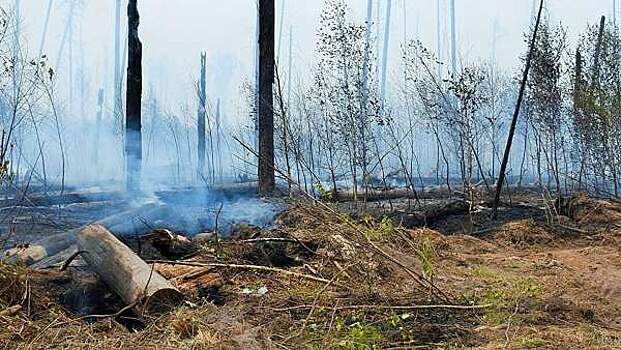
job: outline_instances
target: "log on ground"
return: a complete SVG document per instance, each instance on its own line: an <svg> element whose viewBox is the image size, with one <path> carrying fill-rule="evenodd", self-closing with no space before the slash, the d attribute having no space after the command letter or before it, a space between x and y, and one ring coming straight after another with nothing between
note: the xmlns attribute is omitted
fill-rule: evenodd
<svg viewBox="0 0 621 350"><path fill-rule="evenodd" d="M56 261L53 257L61 252L76 249L70 249L75 245L78 233L87 226L83 227L47 237L31 244L10 249L0 255L0 259L4 258L6 262L13 264L22 262L30 266L45 259ZM149 204L139 208L113 215L93 223L106 227L120 236L138 234L143 234L152 229L148 223L166 215L167 209L165 205L157 204Z"/></svg>
<svg viewBox="0 0 621 350"><path fill-rule="evenodd" d="M88 264L112 290L114 290L127 305L133 305L138 315L151 314L160 314L179 304L183 297L181 293L156 271L154 267L150 266L104 227L100 225L90 225L83 229L78 236L77 242L79 250L83 252L82 257Z"/></svg>

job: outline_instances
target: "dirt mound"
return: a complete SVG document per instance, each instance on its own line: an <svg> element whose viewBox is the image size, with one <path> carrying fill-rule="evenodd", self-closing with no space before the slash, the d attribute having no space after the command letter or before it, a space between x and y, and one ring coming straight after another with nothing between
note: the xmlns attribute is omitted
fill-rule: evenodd
<svg viewBox="0 0 621 350"><path fill-rule="evenodd" d="M519 247L530 247L534 245L548 245L554 243L554 236L548 232L540 225L531 219L526 219L524 220L513 221L503 224L493 236L493 240L499 243Z"/></svg>
<svg viewBox="0 0 621 350"><path fill-rule="evenodd" d="M560 211L570 217L580 226L599 226L604 225L608 226L621 224L621 203L610 199L600 199L591 197L585 194L579 194L567 199L562 202Z"/></svg>

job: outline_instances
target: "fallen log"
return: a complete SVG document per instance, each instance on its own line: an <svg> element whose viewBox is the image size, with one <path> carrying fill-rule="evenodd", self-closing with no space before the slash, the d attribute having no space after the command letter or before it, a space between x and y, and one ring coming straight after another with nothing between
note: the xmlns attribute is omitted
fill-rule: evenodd
<svg viewBox="0 0 621 350"><path fill-rule="evenodd" d="M178 304L183 298L182 294L163 277L104 227L100 225L90 225L81 230L77 238L78 249L83 252L81 256L109 287L116 292L127 305L133 305L138 315L151 314L159 314L167 311Z"/></svg>
<svg viewBox="0 0 621 350"><path fill-rule="evenodd" d="M452 200L452 201L436 204L420 210L410 212L397 211L388 215L397 224L409 228L428 226L433 225L435 222L453 215L464 215L468 213L470 206L466 201L460 200Z"/></svg>
<svg viewBox="0 0 621 350"><path fill-rule="evenodd" d="M82 193L75 192L73 193L69 193L50 195L35 194L31 196L24 193L16 193L13 198L3 199L0 200L0 207L2 208L14 206L25 205L32 207L47 206L64 205L78 203L86 203L108 201L121 201L129 199L127 195L121 192L104 192Z"/></svg>
<svg viewBox="0 0 621 350"><path fill-rule="evenodd" d="M70 230L66 232L47 237L31 244L21 246L7 250L0 257L5 259L7 263L16 264L14 263L22 262L29 266L33 265L44 260L57 262L59 260L53 257L66 251L70 257L71 252L75 252L75 245L78 233L88 225L79 228ZM167 209L165 205L159 204L149 204L139 208L113 215L93 223L99 225L103 226L121 236L140 234L144 234L153 228L148 224L166 215Z"/></svg>
<svg viewBox="0 0 621 350"><path fill-rule="evenodd" d="M368 189L365 194L365 190L360 190L357 194L357 200L361 201L366 199L367 202L372 202L389 200L400 199L415 199L417 198L411 190L404 188L400 188L398 189L381 190L373 189ZM353 191L349 190L343 191L337 191L336 198L333 199L337 202L350 202L354 201L354 196ZM420 199L420 193L419 196Z"/></svg>

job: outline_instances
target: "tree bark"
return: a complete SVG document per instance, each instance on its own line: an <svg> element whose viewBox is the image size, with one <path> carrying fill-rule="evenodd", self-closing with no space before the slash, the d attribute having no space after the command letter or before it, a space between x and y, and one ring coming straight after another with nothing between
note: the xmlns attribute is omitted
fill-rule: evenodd
<svg viewBox="0 0 621 350"><path fill-rule="evenodd" d="M140 190L140 179L142 156L142 137L141 130L142 126L141 117L142 81L142 44L139 38L139 14L137 4L138 0L129 0L128 7L128 57L127 80L126 115L125 151L126 163L126 183L128 192L136 192Z"/></svg>
<svg viewBox="0 0 621 350"><path fill-rule="evenodd" d="M496 192L493 207L493 216L496 220L498 216L498 208L502 191L502 187L505 180L509 157L512 144L524 95L532 60L533 52L537 37L544 5L544 0L541 0L536 23L530 45L523 77L522 78L518 99L510 127L505 151L501 165L498 181L496 187Z"/></svg>
<svg viewBox="0 0 621 350"><path fill-rule="evenodd" d="M162 313L177 305L183 298L180 292L175 288L161 275L145 262L128 247L119 240L103 226L92 225L82 229L77 238L79 252L83 252L81 256L109 287L114 290L127 305L133 305L139 315L154 313Z"/></svg>
<svg viewBox="0 0 621 350"><path fill-rule="evenodd" d="M259 189L259 193L264 195L272 192L275 188L274 159L274 121L273 106L274 60L275 9L274 0L259 0L259 114L259 163L258 167Z"/></svg>

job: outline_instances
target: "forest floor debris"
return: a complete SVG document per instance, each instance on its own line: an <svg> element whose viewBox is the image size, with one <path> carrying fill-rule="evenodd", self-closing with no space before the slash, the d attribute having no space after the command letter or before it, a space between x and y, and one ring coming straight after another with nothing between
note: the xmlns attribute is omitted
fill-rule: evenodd
<svg viewBox="0 0 621 350"><path fill-rule="evenodd" d="M621 348L621 203L579 196L564 200L551 218L542 198L530 195L514 199L515 206L505 210L498 221L491 220L486 209L477 210L474 216L458 211L434 220L430 227L402 227L390 218L391 209L377 210L379 204L356 210L355 214L334 215L338 209L305 201L292 201L269 230L240 225L233 236L224 241L208 235L190 248L185 243L179 255L163 238L181 239L171 231L125 242L186 296L186 302L171 313L155 318L137 320L131 312L117 312L125 306L108 288L83 269L79 258L67 269L30 270L20 266L0 265L0 344L9 349L69 348L184 349L296 349L300 348L373 349L436 348L440 349L557 348L610 349ZM426 282L432 282L434 288L412 277L418 275Z"/></svg>

